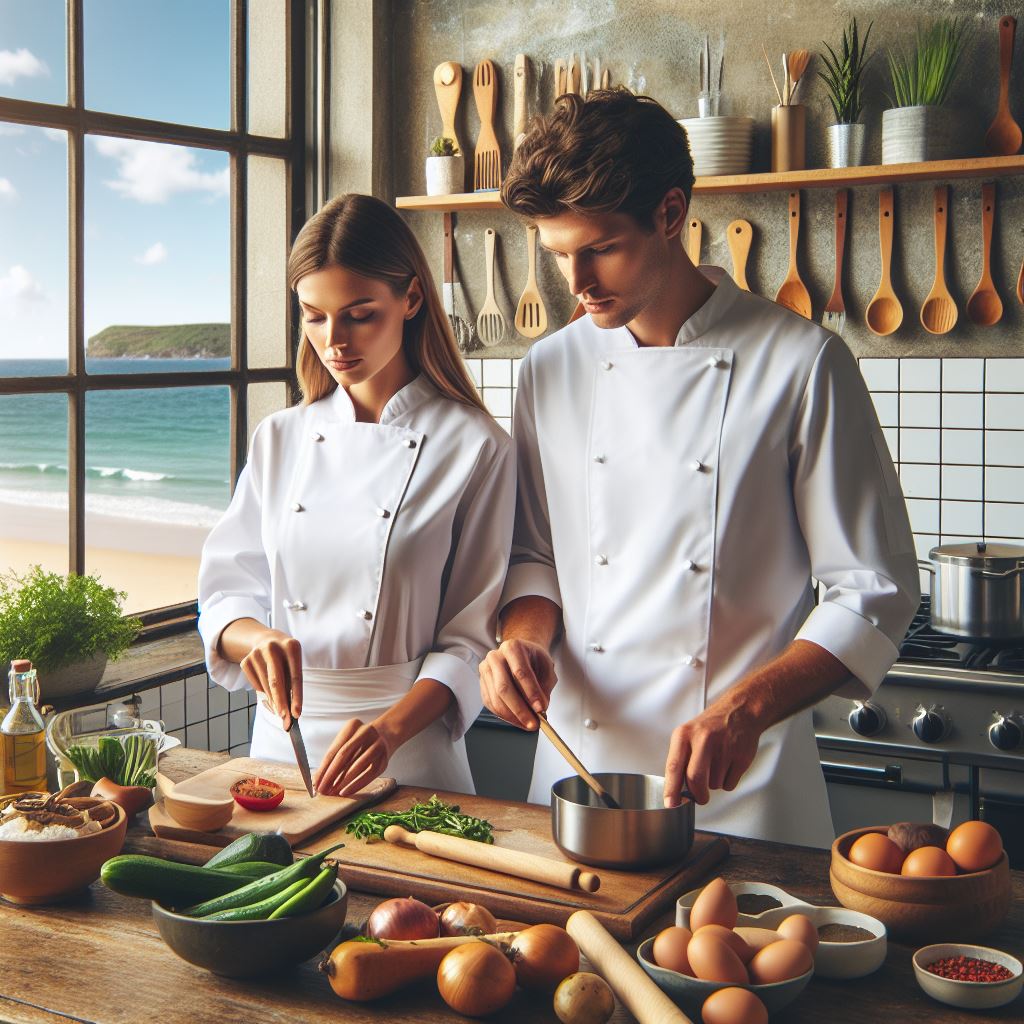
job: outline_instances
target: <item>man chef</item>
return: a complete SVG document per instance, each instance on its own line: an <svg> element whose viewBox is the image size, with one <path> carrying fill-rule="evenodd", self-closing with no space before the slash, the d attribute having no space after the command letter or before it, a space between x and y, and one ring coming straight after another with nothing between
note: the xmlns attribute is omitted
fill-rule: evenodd
<svg viewBox="0 0 1024 1024"><path fill-rule="evenodd" d="M514 431L519 466L515 538L502 601L500 646L488 654L480 669L483 702L504 720L534 730L541 711L591 771L664 774L665 805L676 805L686 789L698 804L701 829L820 847L829 845L833 832L809 708L831 692L864 699L881 683L920 599L915 552L901 489L856 361L840 339L818 325L740 288L719 270L694 268L680 242L694 178L685 132L658 103L621 89L561 98L553 115L537 122L516 151L501 193L506 207L537 222L540 238L588 315L534 345L521 365ZM547 803L551 784L568 772L552 744L539 742L529 800Z"/></svg>

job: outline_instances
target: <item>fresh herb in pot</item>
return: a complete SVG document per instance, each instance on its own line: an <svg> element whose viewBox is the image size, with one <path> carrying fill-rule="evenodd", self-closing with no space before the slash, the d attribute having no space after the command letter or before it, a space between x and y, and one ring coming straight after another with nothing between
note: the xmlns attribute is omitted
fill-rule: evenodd
<svg viewBox="0 0 1024 1024"><path fill-rule="evenodd" d="M430 831L486 843L493 844L492 827L488 821L461 813L458 805L448 805L433 794L428 802L413 805L407 812L366 811L357 815L348 823L346 831L364 840L372 837L383 839L385 829L392 825L399 825L411 832Z"/></svg>

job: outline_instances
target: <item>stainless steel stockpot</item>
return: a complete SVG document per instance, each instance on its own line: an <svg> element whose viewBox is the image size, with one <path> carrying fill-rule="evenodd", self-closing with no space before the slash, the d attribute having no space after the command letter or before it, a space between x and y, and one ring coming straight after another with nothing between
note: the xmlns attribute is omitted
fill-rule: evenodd
<svg viewBox="0 0 1024 1024"><path fill-rule="evenodd" d="M683 861L692 846L694 835L694 804L688 797L677 807L665 808L663 802L664 778L652 775L617 773L595 773L594 777L620 805L619 810L605 806L580 776L570 776L554 783L551 792L552 829L554 842L571 860L589 865L614 868L638 868Z"/></svg>
<svg viewBox="0 0 1024 1024"><path fill-rule="evenodd" d="M1024 637L1024 547L1001 543L974 542L939 546L930 549L928 561L919 561L919 565L932 574L931 603L931 621L935 630L955 636L981 639L1008 640Z"/></svg>

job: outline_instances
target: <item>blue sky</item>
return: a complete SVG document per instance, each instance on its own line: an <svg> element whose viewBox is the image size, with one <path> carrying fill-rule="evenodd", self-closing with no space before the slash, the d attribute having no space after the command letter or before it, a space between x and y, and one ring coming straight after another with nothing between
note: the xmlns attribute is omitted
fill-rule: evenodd
<svg viewBox="0 0 1024 1024"><path fill-rule="evenodd" d="M148 324L227 321L230 315L229 164L225 153L90 136L85 144L85 322L87 338L112 323ZM91 109L224 129L229 126L229 0L85 0L85 103ZM0 111L0 358L64 358L67 346L67 138L65 133L4 123ZM63 0L0 0L0 96L60 104L66 103L65 17Z"/></svg>

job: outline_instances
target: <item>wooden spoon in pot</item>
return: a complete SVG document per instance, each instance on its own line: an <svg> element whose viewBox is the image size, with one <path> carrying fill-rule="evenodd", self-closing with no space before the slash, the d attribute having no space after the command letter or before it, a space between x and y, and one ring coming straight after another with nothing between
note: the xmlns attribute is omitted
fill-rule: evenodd
<svg viewBox="0 0 1024 1024"><path fill-rule="evenodd" d="M944 257L946 245L948 198L948 186L937 186L934 191L934 216L935 258L936 266L934 283L920 311L920 320L924 328L931 334L943 334L952 329L958 318L958 309L948 289L944 272Z"/></svg>
<svg viewBox="0 0 1024 1024"><path fill-rule="evenodd" d="M967 314L977 326L992 326L1002 318L1003 305L995 288L991 273L991 247L995 208L995 183L985 183L982 187L983 266L982 277L967 304Z"/></svg>
<svg viewBox="0 0 1024 1024"><path fill-rule="evenodd" d="M868 328L876 335L887 336L898 329L903 319L903 309L893 289L891 277L891 267L894 231L894 191L891 186L881 190L879 197L879 228L882 271L880 285L866 310L866 320Z"/></svg>
<svg viewBox="0 0 1024 1024"><path fill-rule="evenodd" d="M1003 16L1000 20L1000 86L997 113L988 130L985 140L987 152L992 155L1013 155L1019 151L1024 137L1020 127L1012 116L1009 106L1009 88L1016 24L1016 19L1010 16Z"/></svg>
<svg viewBox="0 0 1024 1024"><path fill-rule="evenodd" d="M789 269L786 277L776 296L775 301L804 317L810 319L812 315L812 307L810 295L800 277L797 265L797 253L800 217L800 192L794 191L789 194Z"/></svg>

